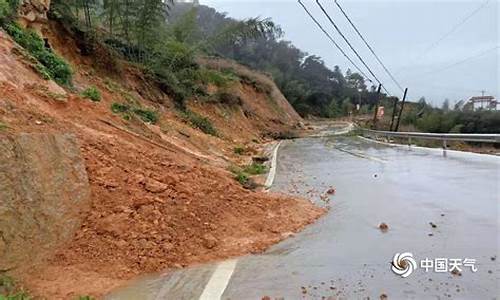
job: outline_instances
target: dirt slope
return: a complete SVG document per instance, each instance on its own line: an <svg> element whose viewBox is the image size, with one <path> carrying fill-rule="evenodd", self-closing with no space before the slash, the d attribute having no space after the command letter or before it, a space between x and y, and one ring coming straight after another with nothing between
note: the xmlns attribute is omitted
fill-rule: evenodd
<svg viewBox="0 0 500 300"><path fill-rule="evenodd" d="M218 137L209 136L188 125L174 109L170 98L153 87L132 67L120 63L120 73L101 70L89 57L82 57L76 50L74 41L62 35L52 26L43 29L51 45L71 63L75 71L74 80L76 91L65 90L52 82L41 79L23 57L22 52L5 33L0 31L0 101L0 138L24 132L71 133L77 137L90 182L91 196L91 208L89 213L81 216L82 225L68 242L55 253L46 253L44 261L36 266L27 263L13 272L33 294L53 299L72 299L78 295L99 296L139 274L183 267L198 263L261 251L317 219L324 212L304 200L244 190L227 170L230 164L248 162L251 158L234 154L234 147L241 144L257 150L274 133L290 130L302 121L271 82L271 92L258 91L250 83L237 83L231 90L242 99L242 104L234 107L189 101L189 107L210 119L222 134ZM110 111L111 104L129 97L142 106L154 108L160 112L161 119L157 126L147 125L135 117L127 121ZM103 93L101 102L92 102L79 96L77 92L91 85L95 86Z"/></svg>

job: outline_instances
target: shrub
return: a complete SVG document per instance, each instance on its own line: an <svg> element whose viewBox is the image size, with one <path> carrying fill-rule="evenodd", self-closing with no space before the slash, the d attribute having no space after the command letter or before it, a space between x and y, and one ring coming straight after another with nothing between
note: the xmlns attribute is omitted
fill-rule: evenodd
<svg viewBox="0 0 500 300"><path fill-rule="evenodd" d="M248 175L242 172L238 172L240 173L237 173L235 178L238 182L244 186L244 185L248 183L250 179Z"/></svg>
<svg viewBox="0 0 500 300"><path fill-rule="evenodd" d="M198 129L205 133L213 136L217 136L217 131L208 118L201 116L194 112L187 110L183 113L184 117L193 127Z"/></svg>
<svg viewBox="0 0 500 300"><path fill-rule="evenodd" d="M159 119L158 114L154 111L149 109L145 109L137 107L133 107L128 104L113 103L111 106L112 113L121 114L127 120L131 119L132 114L138 116L142 121L147 123L156 124Z"/></svg>
<svg viewBox="0 0 500 300"><path fill-rule="evenodd" d="M83 91L81 95L85 98L89 99L95 102L97 102L101 101L101 94L99 90L95 87L93 86L88 88L84 91Z"/></svg>
<svg viewBox="0 0 500 300"><path fill-rule="evenodd" d="M267 168L265 165L257 163L254 163L246 167L245 168L243 171L248 174L253 175L259 175L263 174L267 172Z"/></svg>
<svg viewBox="0 0 500 300"><path fill-rule="evenodd" d="M5 130L8 129L8 126L5 124L1 122L0 123L0 132Z"/></svg>
<svg viewBox="0 0 500 300"><path fill-rule="evenodd" d="M133 112L143 121L147 123L154 124L156 124L157 123L159 118L158 117L157 113L154 111L146 109L134 109Z"/></svg>
<svg viewBox="0 0 500 300"><path fill-rule="evenodd" d="M233 73L226 72L222 72L214 70L207 69L205 68L201 68L198 73L199 75L199 80L204 84L212 84L218 87L228 87L229 85L237 80L237 77L232 74Z"/></svg>
<svg viewBox="0 0 500 300"><path fill-rule="evenodd" d="M47 74L48 76L59 84L64 85L71 85L72 75L72 71L68 64L63 59L58 56L50 49L46 47L44 41L36 32L29 30L25 30L14 23L10 23L3 26L8 33L16 42L30 53L42 66L39 67L42 74Z"/></svg>
<svg viewBox="0 0 500 300"><path fill-rule="evenodd" d="M243 101L238 95L236 95L226 92L219 92L214 95L213 95L207 100L210 102L218 103L223 104L229 106L238 106L242 105Z"/></svg>
<svg viewBox="0 0 500 300"><path fill-rule="evenodd" d="M243 155L245 152L245 148L239 146L234 148L234 153L238 155Z"/></svg>
<svg viewBox="0 0 500 300"><path fill-rule="evenodd" d="M112 112L117 114L124 113L130 111L130 106L126 104L114 103L111 106L111 108Z"/></svg>
<svg viewBox="0 0 500 300"><path fill-rule="evenodd" d="M6 18L10 15L10 8L9 3L6 2L6 0L0 0L0 22Z"/></svg>
<svg viewBox="0 0 500 300"><path fill-rule="evenodd" d="M28 300L32 299L28 294L16 287L16 282L11 277L3 275L0 275L0 300Z"/></svg>

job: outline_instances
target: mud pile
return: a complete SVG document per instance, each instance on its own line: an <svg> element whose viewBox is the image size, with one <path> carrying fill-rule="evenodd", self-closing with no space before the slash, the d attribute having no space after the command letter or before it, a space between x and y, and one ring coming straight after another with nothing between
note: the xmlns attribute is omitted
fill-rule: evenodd
<svg viewBox="0 0 500 300"><path fill-rule="evenodd" d="M194 128L179 115L169 97L148 83L133 66L122 64L120 73L109 74L94 68L95 64L90 58L81 56L71 38L57 33L52 24L43 30L51 45L72 64L74 71L74 90L64 90L50 81L43 80L24 59L11 39L0 31L0 122L0 139L23 133L71 134L76 137L88 175L90 187L90 209L79 215L61 215L60 224L81 224L71 239L52 253L51 257L34 270L29 260L12 271L34 295L41 295L50 299L72 299L79 295L99 296L139 274L161 271L261 251L317 219L324 212L304 200L244 190L227 170L233 164L251 161L252 157L234 154L236 145L258 150L262 142L268 141L269 133L290 130L301 120L285 103L276 102L276 92L266 93L245 82L237 83L231 91L242 99L242 105L234 107L189 101L188 105L211 120L220 132L220 136L210 136ZM158 125L149 125L136 118L128 120L110 110L113 103L121 102L125 98L133 98L134 102L159 112ZM101 102L93 102L80 96L79 91L94 85L102 94ZM41 155L39 164L53 163L51 156ZM51 245L53 238L47 235L44 240ZM47 188L58 186L47 181Z"/></svg>

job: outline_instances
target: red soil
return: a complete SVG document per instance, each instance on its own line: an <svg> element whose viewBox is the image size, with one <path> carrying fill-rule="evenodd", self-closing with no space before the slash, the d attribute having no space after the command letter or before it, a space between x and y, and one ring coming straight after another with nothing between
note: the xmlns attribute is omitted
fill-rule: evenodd
<svg viewBox="0 0 500 300"><path fill-rule="evenodd" d="M0 31L0 121L8 126L3 135L21 132L72 132L78 137L90 180L91 192L91 209L82 211L83 224L72 240L54 253L47 253L47 261L37 262L36 267L27 262L26 269L14 271L32 293L52 299L72 299L78 295L100 296L137 275L175 268L262 251L320 217L325 212L306 201L285 196L254 192L243 189L226 169L233 163L242 160L233 153L234 147L242 143L254 147L260 147L252 139L262 140L266 131L290 130L299 117L279 117L269 99L244 85L236 87L245 102L257 99L258 111L253 103L246 106L255 113L255 118L247 118L240 108L228 119L219 115L222 108L193 103L193 109L206 113L223 133L222 138L208 136L190 127L176 115L166 95L145 86L133 69L125 67L122 77L114 80L121 82L120 87L144 105L157 108L162 114L159 126L148 126L137 120L125 121L110 111L109 106L123 96L123 91L112 91L104 82L107 76L94 70L90 64L66 47L63 55L75 65L75 87L97 86L104 96L101 102L93 103L42 79L12 51L14 43ZM52 35L50 42L57 49L63 49L62 45L71 45L70 41L61 41L58 35ZM163 103L152 102L152 95L161 95ZM55 98L55 93L68 95ZM270 117L279 121L269 122Z"/></svg>

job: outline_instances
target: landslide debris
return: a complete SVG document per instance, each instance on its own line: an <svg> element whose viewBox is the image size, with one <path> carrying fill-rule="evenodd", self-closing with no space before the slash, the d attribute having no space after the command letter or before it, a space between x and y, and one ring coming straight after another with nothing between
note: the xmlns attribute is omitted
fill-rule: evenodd
<svg viewBox="0 0 500 300"><path fill-rule="evenodd" d="M300 119L276 88L269 93L255 87L262 75L256 74L257 79L236 81L228 91L240 99L229 107L222 103L187 101L187 108L217 127L217 135L208 134L184 119L176 109L174 101L151 83L134 67L122 62L120 74L111 74L95 69L91 58L81 56L72 38L58 33L56 24L50 23L42 29L50 45L70 63L74 71L73 78L74 89L60 87L52 81L43 79L23 56L17 55L19 48L4 32L0 31L0 122L8 125L1 130L2 138L27 133L61 136L74 135L87 174L90 193L87 211L75 205L68 215L62 214L53 224L69 224L68 230L60 233L55 231L33 238L19 235L29 249L34 249L41 238L46 243L48 256L35 269L27 255L19 256L20 267L15 274L32 293L51 299L73 299L79 295L100 296L138 275L184 267L199 263L262 251L287 236L283 233L297 232L321 216L325 212L307 201L282 195L265 194L244 189L227 170L233 164L250 165L255 151L246 155L235 154L234 148L242 144L246 149L260 148L262 142L270 141L269 136L292 130ZM55 194L69 192L75 197L68 200L79 202L78 193L74 194L62 179L51 172L61 171L53 165L62 158L41 154L31 166L44 165L40 173L50 176L43 187ZM125 103L144 112L155 112L155 122L149 122L135 114L117 114L111 109L114 103ZM9 226L23 222L41 211L34 205L18 220L9 221ZM98 92L100 101L91 101L80 94L89 87ZM71 147L67 146L57 154L61 155ZM63 201L59 209L66 208L68 203ZM267 82L272 81L267 77L261 77ZM216 60L219 65L227 62ZM245 73L252 71L242 67ZM59 244L67 238L68 242Z"/></svg>

